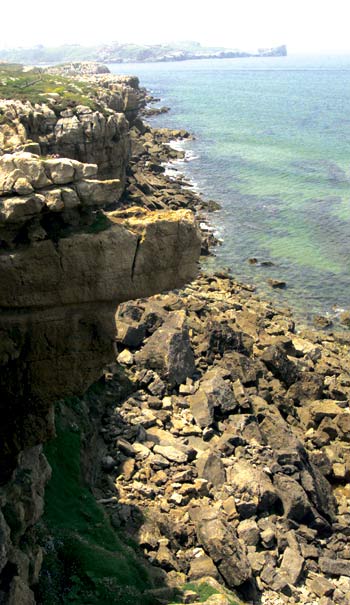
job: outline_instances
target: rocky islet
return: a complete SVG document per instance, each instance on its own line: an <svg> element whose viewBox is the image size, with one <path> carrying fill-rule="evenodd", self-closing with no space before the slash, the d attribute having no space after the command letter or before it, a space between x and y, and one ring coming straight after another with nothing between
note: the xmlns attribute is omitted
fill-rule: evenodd
<svg viewBox="0 0 350 605"><path fill-rule="evenodd" d="M51 472L39 445L53 435L52 402L66 395L83 393L111 359L110 342L116 304L116 362L123 367L133 387L126 398L120 397L117 364L106 368L104 378L109 402L97 427L103 443L94 478L87 470L94 494L110 516L113 526L131 534L169 588L207 579L221 595L206 602L231 602L224 584L250 602L345 605L350 601L349 506L349 395L350 389L349 336L317 332L297 333L291 314L257 298L252 287L237 283L228 273L202 274L189 286L150 298L122 302L180 286L195 276L199 247L198 230L186 209L192 209L203 220L214 206L186 188L182 176L172 180L164 175L166 163L182 155L168 145L171 139L190 136L184 131L154 130L139 118L145 95L135 79L117 79L105 74L82 76L98 83L98 98L105 103L103 112L76 106L58 112L59 99L54 96L47 106L4 100L0 107L7 120L1 129L1 162L2 318L2 405L7 421L3 430L3 471L0 565L2 569L4 603L35 603L32 589L37 582L43 551L36 546L23 553L21 540L42 515L44 487ZM169 591L154 591L155 602L170 602ZM210 252L211 232L202 241L202 253ZM24 470L30 478L25 488L19 479ZM134 509L141 511L144 522L135 521ZM184 593L183 603L198 597ZM21 521L14 535L14 519Z"/></svg>

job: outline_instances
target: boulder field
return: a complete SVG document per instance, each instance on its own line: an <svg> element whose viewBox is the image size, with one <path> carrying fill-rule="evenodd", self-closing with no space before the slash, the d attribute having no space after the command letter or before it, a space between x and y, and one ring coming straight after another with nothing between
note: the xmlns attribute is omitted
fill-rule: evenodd
<svg viewBox="0 0 350 605"><path fill-rule="evenodd" d="M350 599L349 531L350 423L349 393L350 383L349 338L313 332L297 333L291 316L258 298L249 287L237 283L224 271L210 276L203 274L195 282L179 291L121 304L116 314L118 363L122 365L135 388L127 398L109 407L101 431L106 447L101 463L101 474L95 489L116 527L121 527L139 543L150 562L166 573L168 585L179 584L209 576L235 590L247 601L273 604L294 603L329 605L346 605ZM113 386L113 365L105 379ZM134 512L140 510L144 521L140 523Z"/></svg>

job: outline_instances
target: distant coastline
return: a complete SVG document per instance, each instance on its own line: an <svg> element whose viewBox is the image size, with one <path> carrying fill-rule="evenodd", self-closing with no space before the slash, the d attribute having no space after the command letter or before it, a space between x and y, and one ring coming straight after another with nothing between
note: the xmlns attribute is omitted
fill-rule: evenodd
<svg viewBox="0 0 350 605"><path fill-rule="evenodd" d="M34 64L64 62L97 61L103 63L119 63L139 62L143 63L211 59L243 58L250 57L272 57L287 56L287 45L267 48L260 48L255 52L247 52L235 49L216 47L204 47L196 42L176 43L164 45L151 45L121 44L114 42L109 44L88 47L75 44L52 47L47 47L40 45L30 48L16 48L0 50L0 61L15 63Z"/></svg>

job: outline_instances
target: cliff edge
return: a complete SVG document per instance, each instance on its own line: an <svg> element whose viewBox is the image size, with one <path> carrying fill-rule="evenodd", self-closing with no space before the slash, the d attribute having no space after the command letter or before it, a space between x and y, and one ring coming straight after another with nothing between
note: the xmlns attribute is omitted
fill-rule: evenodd
<svg viewBox="0 0 350 605"><path fill-rule="evenodd" d="M0 100L0 411L2 419L0 431L1 462L0 469L0 601L8 604L33 603L35 597L27 585L35 581L31 569L40 570L40 548L22 548L24 534L42 515L44 486L51 472L41 450L41 445L55 434L53 404L60 398L84 393L89 386L100 377L105 364L113 359L116 306L123 301L181 286L196 275L200 248L200 234L190 211L149 212L140 208L118 211L130 155L130 126L144 97L133 79L105 79L98 84L93 79L85 81L90 93L85 106L69 95L41 92L48 103L36 103L32 98Z"/></svg>

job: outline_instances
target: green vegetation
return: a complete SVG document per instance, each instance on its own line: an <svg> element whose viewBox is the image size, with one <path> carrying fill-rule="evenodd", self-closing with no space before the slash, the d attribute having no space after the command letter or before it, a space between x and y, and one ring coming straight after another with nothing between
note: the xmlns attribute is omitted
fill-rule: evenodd
<svg viewBox="0 0 350 605"><path fill-rule="evenodd" d="M98 233L107 229L111 226L111 222L106 215L101 211L97 211L95 215L94 222L87 228L87 232L90 233Z"/></svg>
<svg viewBox="0 0 350 605"><path fill-rule="evenodd" d="M209 584L204 582L192 582L187 584L182 587L182 591L193 591L198 595L199 599L198 603L204 603L212 596L216 594L221 594L218 590ZM242 605L234 597L230 598L228 591L226 591L226 595L229 599L230 605ZM172 605L176 605L182 602L181 597L181 593L179 593L178 597Z"/></svg>
<svg viewBox="0 0 350 605"><path fill-rule="evenodd" d="M33 69L26 72L23 66L14 64L0 64L0 98L5 99L18 99L24 101L28 100L33 103L47 103L49 101L56 113L69 107L73 107L77 105L85 105L93 109L99 109L99 106L94 99L96 95L96 90L93 85L83 81L44 73L39 69Z"/></svg>
<svg viewBox="0 0 350 605"><path fill-rule="evenodd" d="M138 558L134 550L117 536L103 510L97 503L82 479L80 466L81 444L81 433L77 423L68 420L68 416L58 414L57 425L57 438L46 446L45 453L52 468L52 478L47 486L45 511L41 531L41 540L46 552L37 595L38 602L44 605L133 605L140 603L150 605L155 601L149 599L142 593L151 587L151 582L147 572ZM70 398L67 402L77 419L82 413L79 398Z"/></svg>

